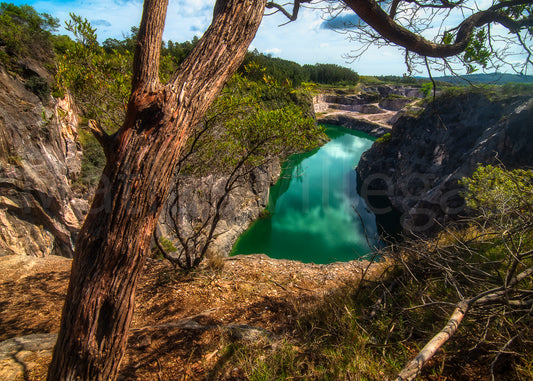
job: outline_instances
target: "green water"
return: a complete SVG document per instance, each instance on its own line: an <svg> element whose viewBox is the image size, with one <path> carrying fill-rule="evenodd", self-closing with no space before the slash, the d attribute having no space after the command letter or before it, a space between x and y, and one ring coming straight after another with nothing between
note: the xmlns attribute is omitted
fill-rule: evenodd
<svg viewBox="0 0 533 381"><path fill-rule="evenodd" d="M351 130L332 126L324 126L331 141L318 149L304 154L293 155L284 165L280 179L270 190L270 197L268 207L269 216L258 220L241 236L232 251L232 255L241 254L264 253L274 258L299 260L304 262L323 263L352 260L372 251L367 242L361 220L363 221L371 246L379 245L375 218L357 193L356 174L354 170L362 153L372 146L373 140L368 135ZM360 218L354 210L359 212Z"/></svg>

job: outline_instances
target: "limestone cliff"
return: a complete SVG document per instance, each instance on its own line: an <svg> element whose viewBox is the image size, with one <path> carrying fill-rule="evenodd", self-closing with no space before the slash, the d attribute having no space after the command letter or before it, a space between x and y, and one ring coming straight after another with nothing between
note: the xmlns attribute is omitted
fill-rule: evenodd
<svg viewBox="0 0 533 381"><path fill-rule="evenodd" d="M227 256L238 238L260 214L266 208L269 198L269 188L278 180L281 170L279 159L275 159L268 164L257 168L238 185L228 196L221 209L221 217L216 229L214 238L208 250L218 255ZM163 235L167 238L172 240L173 244L179 249L180 245L173 232L174 224L170 214L177 216L178 225L180 230L185 237L190 236L194 229L205 222L213 212L214 205L223 195L227 176L218 174L212 174L202 177L195 177L191 176L183 178L178 210L173 204L174 194L170 196L161 216L159 226Z"/></svg>
<svg viewBox="0 0 533 381"><path fill-rule="evenodd" d="M380 137L389 132L392 125L397 119L401 111L414 108L418 100L423 97L418 88L398 85L394 86L384 85L373 88L364 86L361 91L353 94L338 90L316 95L313 99L314 108L318 123L336 125L364 132L375 137Z"/></svg>
<svg viewBox="0 0 533 381"><path fill-rule="evenodd" d="M385 224L392 214L399 218L404 231L416 233L426 233L436 230L439 225L464 213L464 205L458 180L463 177L471 175L478 163L487 164L503 163L508 168L533 166L533 151L530 146L533 141L533 105L532 94L502 98L477 92L471 92L457 96L442 96L427 106L419 116L402 115L394 125L389 139L376 142L362 157L357 168L360 192L377 215L379 221Z"/></svg>
<svg viewBox="0 0 533 381"><path fill-rule="evenodd" d="M38 78L42 83L51 81L51 75L37 64L29 61L24 64L24 75L20 76L0 69L0 255L17 254L36 256L43 256L54 254L71 257L76 234L83 216L77 205L85 205L84 201L76 199L69 184L79 175L81 168L81 149L77 141L77 118L70 98L55 100L47 94L40 97L31 92L27 84L29 78Z"/></svg>

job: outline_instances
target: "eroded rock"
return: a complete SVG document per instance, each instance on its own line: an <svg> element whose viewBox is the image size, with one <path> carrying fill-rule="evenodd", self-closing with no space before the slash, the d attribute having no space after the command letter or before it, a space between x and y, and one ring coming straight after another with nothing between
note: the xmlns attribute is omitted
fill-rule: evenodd
<svg viewBox="0 0 533 381"><path fill-rule="evenodd" d="M68 97L58 102L51 98L44 102L26 88L21 79L0 68L0 191L0 255L15 254L42 256L53 254L71 257L73 252L73 245L81 220L79 206L71 202L74 197L69 184L78 177L81 169L81 149L77 140L77 120L72 101Z"/></svg>

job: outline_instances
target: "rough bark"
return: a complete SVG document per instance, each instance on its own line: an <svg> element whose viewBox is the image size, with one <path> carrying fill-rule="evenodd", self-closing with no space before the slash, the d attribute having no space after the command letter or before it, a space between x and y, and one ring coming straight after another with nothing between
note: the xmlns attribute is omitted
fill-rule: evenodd
<svg viewBox="0 0 533 381"><path fill-rule="evenodd" d="M265 0L254 1L220 0L216 3L213 22L196 47L167 85L161 86L158 80L158 59L168 0L145 0L134 64L133 87L125 122L121 129L105 143L108 160L90 211L78 238L61 326L48 376L48 380L115 380L125 350L134 303L135 289L163 203L167 198L176 163L191 126L196 124L240 63L259 26L265 8Z"/></svg>

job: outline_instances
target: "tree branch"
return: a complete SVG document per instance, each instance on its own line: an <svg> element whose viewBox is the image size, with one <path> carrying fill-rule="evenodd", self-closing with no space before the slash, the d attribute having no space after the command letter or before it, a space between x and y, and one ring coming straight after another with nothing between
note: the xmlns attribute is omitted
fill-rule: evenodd
<svg viewBox="0 0 533 381"><path fill-rule="evenodd" d="M285 25L297 19L301 3L308 3L312 0L295 0L293 4L292 14L287 11L283 6L272 1L267 3L266 6L267 9L276 9L278 10L273 13L275 13L279 11L283 13L289 20L288 22L280 25Z"/></svg>
<svg viewBox="0 0 533 381"><path fill-rule="evenodd" d="M469 308L469 305L467 301L462 301L456 307L446 325L441 331L430 340L418 354L399 374L397 378L397 381L413 380L418 375L422 368L427 362L446 341L453 336L462 320Z"/></svg>
<svg viewBox="0 0 533 381"><path fill-rule="evenodd" d="M459 25L455 40L453 44L438 44L430 41L396 23L379 5L375 0L345 0L344 3L352 9L363 20L380 34L384 38L390 42L403 47L422 56L443 58L457 55L465 50L474 29L490 23L497 22L513 32L528 26L533 26L533 18L527 18L517 21L497 11L503 7L477 12L467 18ZM514 5L515 2L510 1L508 5Z"/></svg>
<svg viewBox="0 0 533 381"><path fill-rule="evenodd" d="M179 265L179 260L171 256L163 247L160 242L158 237L157 236L157 232L158 228L156 228L153 233L153 239L158 249L164 258L168 260L175 268Z"/></svg>
<svg viewBox="0 0 533 381"><path fill-rule="evenodd" d="M99 122L95 120L89 119L88 126L91 132L95 137L102 147L105 155L107 159L109 158L111 151L113 147L113 140L114 140L112 135L108 135Z"/></svg>

